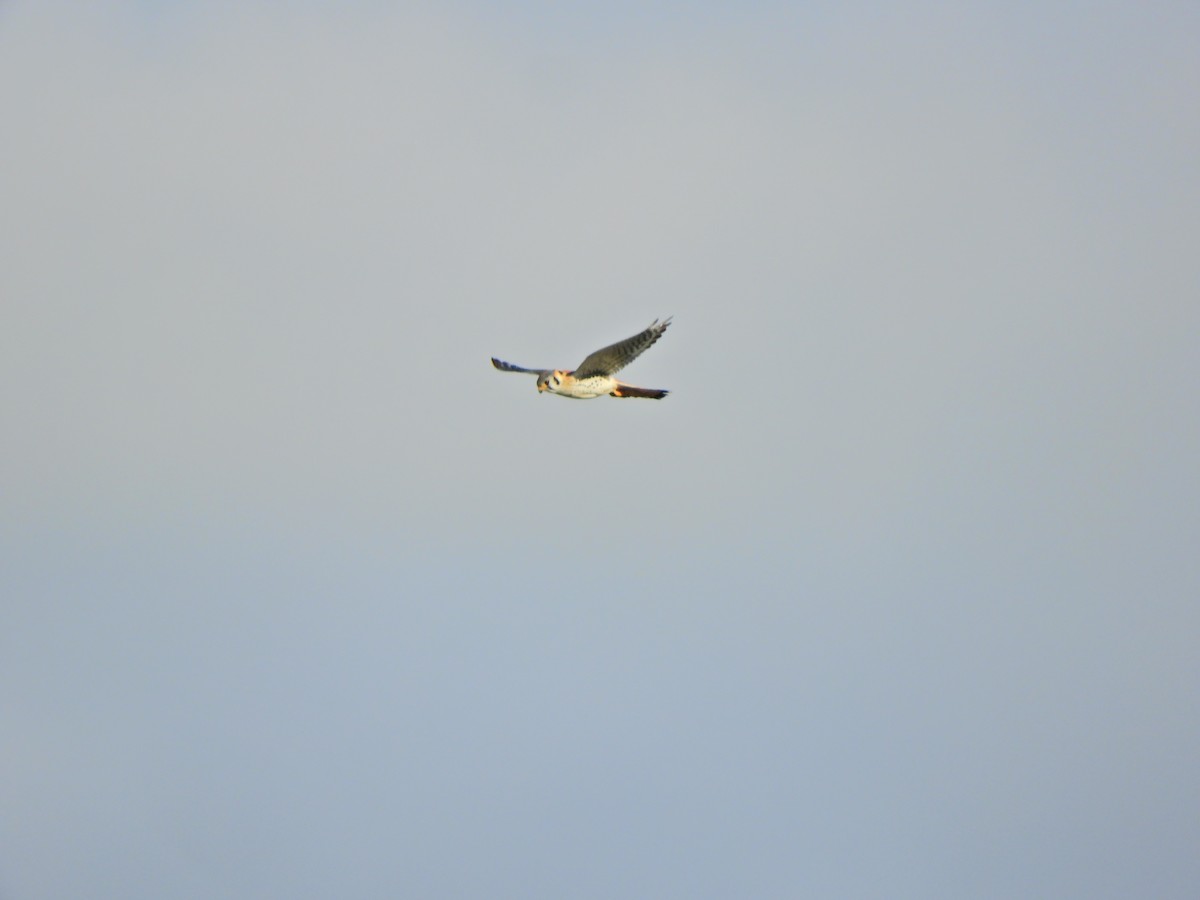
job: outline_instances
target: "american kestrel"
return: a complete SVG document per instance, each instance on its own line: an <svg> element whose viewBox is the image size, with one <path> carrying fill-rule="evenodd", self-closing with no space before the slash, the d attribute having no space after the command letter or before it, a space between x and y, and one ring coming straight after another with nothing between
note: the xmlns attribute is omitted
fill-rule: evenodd
<svg viewBox="0 0 1200 900"><path fill-rule="evenodd" d="M667 390L643 388L625 384L612 376L633 361L659 339L672 321L669 317L661 322L656 320L642 332L592 353L574 370L533 369L516 366L493 357L492 364L500 371L537 374L537 390L579 399L588 399L606 395L617 397L631 397L661 399L668 394Z"/></svg>

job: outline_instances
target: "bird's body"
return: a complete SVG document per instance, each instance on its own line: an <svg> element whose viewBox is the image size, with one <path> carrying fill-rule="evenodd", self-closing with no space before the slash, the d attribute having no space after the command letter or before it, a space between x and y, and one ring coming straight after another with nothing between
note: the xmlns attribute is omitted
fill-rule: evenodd
<svg viewBox="0 0 1200 900"><path fill-rule="evenodd" d="M611 376L599 375L583 378L577 378L570 372L556 370L544 381L539 380L539 388L559 395L579 399L590 399L611 394L620 383Z"/></svg>
<svg viewBox="0 0 1200 900"><path fill-rule="evenodd" d="M647 329L632 337L592 353L574 370L533 369L516 366L493 357L492 364L502 371L537 374L537 390L578 399L590 399L607 395L617 397L636 397L660 399L667 395L667 390L642 388L626 384L612 376L635 359L659 339L671 322L669 317L660 323L657 319Z"/></svg>

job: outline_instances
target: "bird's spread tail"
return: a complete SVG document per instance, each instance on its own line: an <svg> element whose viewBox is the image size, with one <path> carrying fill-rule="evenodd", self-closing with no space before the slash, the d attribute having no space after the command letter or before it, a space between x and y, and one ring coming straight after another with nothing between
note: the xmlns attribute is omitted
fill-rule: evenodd
<svg viewBox="0 0 1200 900"><path fill-rule="evenodd" d="M627 397L639 398L660 399L664 398L669 392L668 390L652 389L643 388L626 385L620 385L612 391L611 396L624 398Z"/></svg>

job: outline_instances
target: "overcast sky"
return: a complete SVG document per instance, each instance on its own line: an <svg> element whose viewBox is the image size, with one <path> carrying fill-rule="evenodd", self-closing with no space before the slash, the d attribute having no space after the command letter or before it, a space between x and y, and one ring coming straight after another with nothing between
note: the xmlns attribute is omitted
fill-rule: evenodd
<svg viewBox="0 0 1200 900"><path fill-rule="evenodd" d="M1200 9L1193 3L612 4L9 2L0 14L0 898L180 898L1200 897L1200 115ZM540 396L531 377L494 372L488 356L561 369L669 314L673 328L622 377L673 392L664 402Z"/></svg>

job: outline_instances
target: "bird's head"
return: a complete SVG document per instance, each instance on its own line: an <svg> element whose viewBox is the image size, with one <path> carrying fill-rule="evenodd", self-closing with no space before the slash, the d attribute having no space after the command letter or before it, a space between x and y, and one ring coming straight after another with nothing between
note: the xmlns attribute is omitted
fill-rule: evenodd
<svg viewBox="0 0 1200 900"><path fill-rule="evenodd" d="M563 381L564 372L559 370L556 370L538 375L537 388L539 392L557 392L559 387Z"/></svg>

